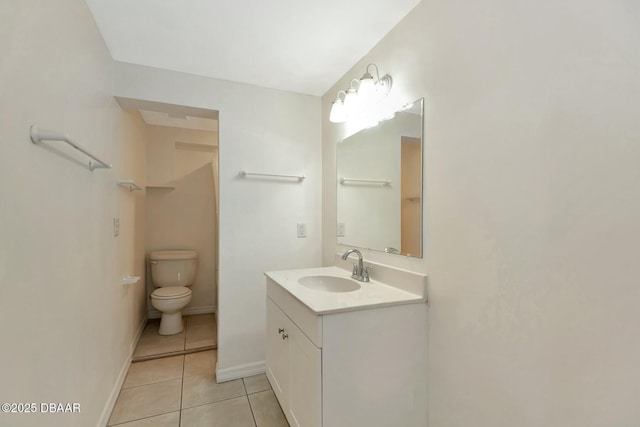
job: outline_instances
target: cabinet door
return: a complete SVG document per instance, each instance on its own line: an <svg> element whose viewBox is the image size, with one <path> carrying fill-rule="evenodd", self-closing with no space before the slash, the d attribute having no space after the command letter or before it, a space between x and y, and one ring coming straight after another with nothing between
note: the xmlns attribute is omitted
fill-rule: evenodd
<svg viewBox="0 0 640 427"><path fill-rule="evenodd" d="M275 303L271 299L267 298L266 341L267 347L266 360L267 376L271 384L275 394L283 410L287 411L288 406L289 386L289 343L288 339L282 339L289 333L291 322Z"/></svg>
<svg viewBox="0 0 640 427"><path fill-rule="evenodd" d="M294 427L318 427L322 426L321 417L321 352L293 323L288 334L289 346L290 370L288 419Z"/></svg>

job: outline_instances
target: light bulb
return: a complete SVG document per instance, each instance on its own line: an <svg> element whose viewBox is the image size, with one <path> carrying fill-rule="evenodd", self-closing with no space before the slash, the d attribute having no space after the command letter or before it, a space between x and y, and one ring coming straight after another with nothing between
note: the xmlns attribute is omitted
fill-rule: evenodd
<svg viewBox="0 0 640 427"><path fill-rule="evenodd" d="M345 106L342 100L338 96L334 102L333 102L331 107L329 120L334 123L342 123L346 121L346 111Z"/></svg>
<svg viewBox="0 0 640 427"><path fill-rule="evenodd" d="M359 101L357 91L352 85L347 91L345 96L344 103L345 111L347 115L352 114L359 109Z"/></svg>
<svg viewBox="0 0 640 427"><path fill-rule="evenodd" d="M374 98L376 94L376 85L374 81L373 77L368 71L361 77L358 89L358 94L364 101L368 101Z"/></svg>

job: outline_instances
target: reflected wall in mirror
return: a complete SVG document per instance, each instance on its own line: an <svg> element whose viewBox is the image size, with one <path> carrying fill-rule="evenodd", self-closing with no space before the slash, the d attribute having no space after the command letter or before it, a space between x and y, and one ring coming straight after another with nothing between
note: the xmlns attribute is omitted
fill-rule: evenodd
<svg viewBox="0 0 640 427"><path fill-rule="evenodd" d="M422 257L422 200L423 100L420 99L404 110L396 112L394 118L380 122L377 126L359 131L337 144L337 240L339 244L364 248L417 257Z"/></svg>

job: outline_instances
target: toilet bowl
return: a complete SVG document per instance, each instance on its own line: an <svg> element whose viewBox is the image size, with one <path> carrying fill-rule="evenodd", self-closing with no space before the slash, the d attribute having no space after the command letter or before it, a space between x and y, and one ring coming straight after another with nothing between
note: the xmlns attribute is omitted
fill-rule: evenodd
<svg viewBox="0 0 640 427"><path fill-rule="evenodd" d="M151 295L151 300L152 306L162 313L161 321L158 333L161 335L171 335L179 333L184 329L182 319L182 309L188 305L191 300L192 292L188 287L169 287L167 288L157 288Z"/></svg>
<svg viewBox="0 0 640 427"><path fill-rule="evenodd" d="M197 253L193 251L152 251L149 256L152 282L156 288L150 296L152 306L162 313L158 334L163 335L172 335L180 333L184 328L182 317L182 309L188 305L191 300L192 292L188 287L194 283L197 261Z"/></svg>

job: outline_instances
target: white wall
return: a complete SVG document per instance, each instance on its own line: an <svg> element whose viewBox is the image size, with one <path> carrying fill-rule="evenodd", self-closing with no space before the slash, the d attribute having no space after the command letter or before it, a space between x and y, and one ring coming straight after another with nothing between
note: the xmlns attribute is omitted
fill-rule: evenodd
<svg viewBox="0 0 640 427"><path fill-rule="evenodd" d="M189 106L219 111L219 188L220 194L218 311L218 377L228 378L250 371L264 369L265 345L265 271L312 266L321 264L321 133L320 98L124 63L115 63L115 94L122 97ZM286 173L304 173L309 177L301 183L288 181L241 178L238 171L243 170L257 172ZM307 223L308 238L296 238L296 225L299 221Z"/></svg>
<svg viewBox="0 0 640 427"><path fill-rule="evenodd" d="M116 184L117 178L130 178L144 185L145 166L144 151L145 130L139 115L122 111L112 97L112 60L85 3L80 0L48 2L29 0L9 0L0 3L0 217L0 389L0 402L37 402L80 403L81 413L57 415L0 413L0 425L23 426L94 426L109 415L108 403L117 396L119 375L126 369L137 332L144 318L144 194L132 193ZM85 157L59 143L36 146L29 139L30 124L65 132L86 148L113 163L113 169L89 171L84 162ZM126 275L143 275L143 283L124 288L120 282ZM112 236L113 217L120 217L120 237Z"/></svg>
<svg viewBox="0 0 640 427"><path fill-rule="evenodd" d="M191 301L184 311L186 314L210 312L215 311L217 254L216 249L217 234L216 229L216 205L214 184L217 179L217 148L218 136L217 132L194 130L163 126L147 125L148 132L147 151L147 170L148 184L151 177L149 170L154 160L158 160L154 155L157 151L169 153L171 166L171 179L173 188L161 188L147 187L146 192L147 210L146 247L147 256L151 251L160 250L185 249L195 250L198 254L198 263L195 281L191 287L192 293ZM162 314L153 308L147 299L150 316L157 318ZM154 288L149 276L146 290L150 294ZM162 167L167 165L163 164L153 165Z"/></svg>
<svg viewBox="0 0 640 427"><path fill-rule="evenodd" d="M411 259L371 251L365 258L429 274L429 318L425 328L429 341L429 427L626 426L640 425L640 310L640 197L640 108L640 11L637 2L584 0L523 2L500 0L475 2L425 0L323 97L323 260L330 265L334 252L346 249L335 244L335 143L347 130L328 122L329 107L336 94L371 61L393 76L392 103L425 97L425 259Z"/></svg>

